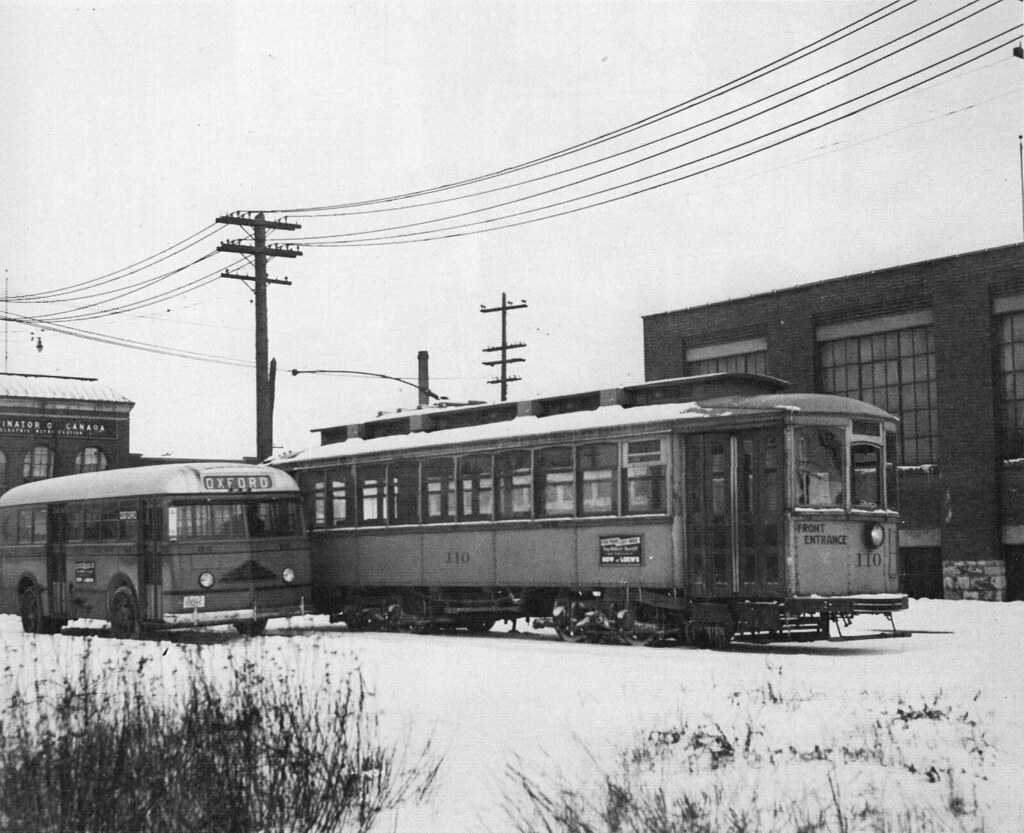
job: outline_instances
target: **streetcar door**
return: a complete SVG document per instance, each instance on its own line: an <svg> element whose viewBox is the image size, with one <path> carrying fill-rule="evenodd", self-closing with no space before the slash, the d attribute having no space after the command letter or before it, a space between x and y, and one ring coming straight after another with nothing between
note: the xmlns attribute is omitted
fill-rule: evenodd
<svg viewBox="0 0 1024 833"><path fill-rule="evenodd" d="M769 598L778 595L780 573L779 564L781 556L783 492L782 441L780 434L773 429L739 433L736 438L736 505L737 557L735 565L736 591L749 598Z"/></svg>
<svg viewBox="0 0 1024 833"><path fill-rule="evenodd" d="M46 509L46 574L50 615L55 616L64 615L67 611L67 571L65 555L66 549L66 506L62 504L51 504Z"/></svg>
<svg viewBox="0 0 1024 833"><path fill-rule="evenodd" d="M733 516L734 474L732 438L727 435L694 435L686 439L686 465L687 497L686 514L690 594L695 597L731 595L733 591L735 529Z"/></svg>

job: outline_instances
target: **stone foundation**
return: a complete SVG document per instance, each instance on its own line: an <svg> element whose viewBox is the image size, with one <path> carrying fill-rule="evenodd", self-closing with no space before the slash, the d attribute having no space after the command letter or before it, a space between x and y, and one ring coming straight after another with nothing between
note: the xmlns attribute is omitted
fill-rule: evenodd
<svg viewBox="0 0 1024 833"><path fill-rule="evenodd" d="M944 598L958 600L1004 601L1006 596L1006 569L1004 560L987 560L985 561L946 561L943 565Z"/></svg>

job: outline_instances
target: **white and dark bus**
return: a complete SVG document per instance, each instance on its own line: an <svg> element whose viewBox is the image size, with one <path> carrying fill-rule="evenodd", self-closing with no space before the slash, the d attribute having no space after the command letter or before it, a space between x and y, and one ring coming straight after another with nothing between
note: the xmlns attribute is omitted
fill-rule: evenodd
<svg viewBox="0 0 1024 833"><path fill-rule="evenodd" d="M137 637L145 629L174 628L231 623L243 634L261 634L270 618L298 615L307 611L310 588L309 554L297 484L287 473L268 467L244 464L200 463L138 467L47 479L19 486L0 496L0 612L19 614L25 632L56 633L72 619L107 620L115 637Z"/></svg>

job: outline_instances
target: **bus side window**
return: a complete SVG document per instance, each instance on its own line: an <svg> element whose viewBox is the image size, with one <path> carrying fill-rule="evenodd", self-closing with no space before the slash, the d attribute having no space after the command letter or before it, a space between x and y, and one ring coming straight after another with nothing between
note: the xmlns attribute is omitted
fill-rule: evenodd
<svg viewBox="0 0 1024 833"><path fill-rule="evenodd" d="M84 530L84 522L83 507L80 505L67 506L66 515L66 541L79 542L83 540Z"/></svg>
<svg viewBox="0 0 1024 833"><path fill-rule="evenodd" d="M32 510L29 508L20 508L18 512L17 543L23 544L31 543L33 526L32 519Z"/></svg>
<svg viewBox="0 0 1024 833"><path fill-rule="evenodd" d="M93 503L85 505L84 512L84 540L90 542L95 542L101 540L102 530L100 508L98 504Z"/></svg>
<svg viewBox="0 0 1024 833"><path fill-rule="evenodd" d="M12 510L3 510L0 514L0 535L4 544L11 544L16 543L17 537L17 518L16 511Z"/></svg>

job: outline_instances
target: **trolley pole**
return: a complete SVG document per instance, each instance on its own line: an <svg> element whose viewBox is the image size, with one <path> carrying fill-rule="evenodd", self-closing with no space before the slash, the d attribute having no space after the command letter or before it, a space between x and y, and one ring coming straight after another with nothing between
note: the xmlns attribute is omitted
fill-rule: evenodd
<svg viewBox="0 0 1024 833"><path fill-rule="evenodd" d="M509 304L505 293L503 291L501 305L497 307L488 308L481 306L481 313L501 312L501 342L499 346L484 348L483 353L500 351L501 359L482 362L486 366L500 366L500 377L488 381L488 384L500 384L501 402L507 401L507 391L509 383L521 380L519 376L508 376L508 364L519 362L525 362L524 358L518 357L508 358L508 351L521 348L527 345L522 342L509 344L507 340L507 315L509 311L528 307L525 300L517 304Z"/></svg>
<svg viewBox="0 0 1024 833"><path fill-rule="evenodd" d="M266 220L263 213L236 213L216 218L216 222L251 227L253 237L252 242L237 240L224 242L218 247L218 251L243 254L251 257L254 267L254 275L250 276L223 272L222 277L253 282L255 309L256 416L256 458L261 461L271 456L273 448L273 411L276 362L268 363L268 330L267 283L291 285L289 279L275 280L267 278L267 259L271 257L296 258L303 253L296 248L285 246L267 246L266 229L293 230L301 228L298 224Z"/></svg>

